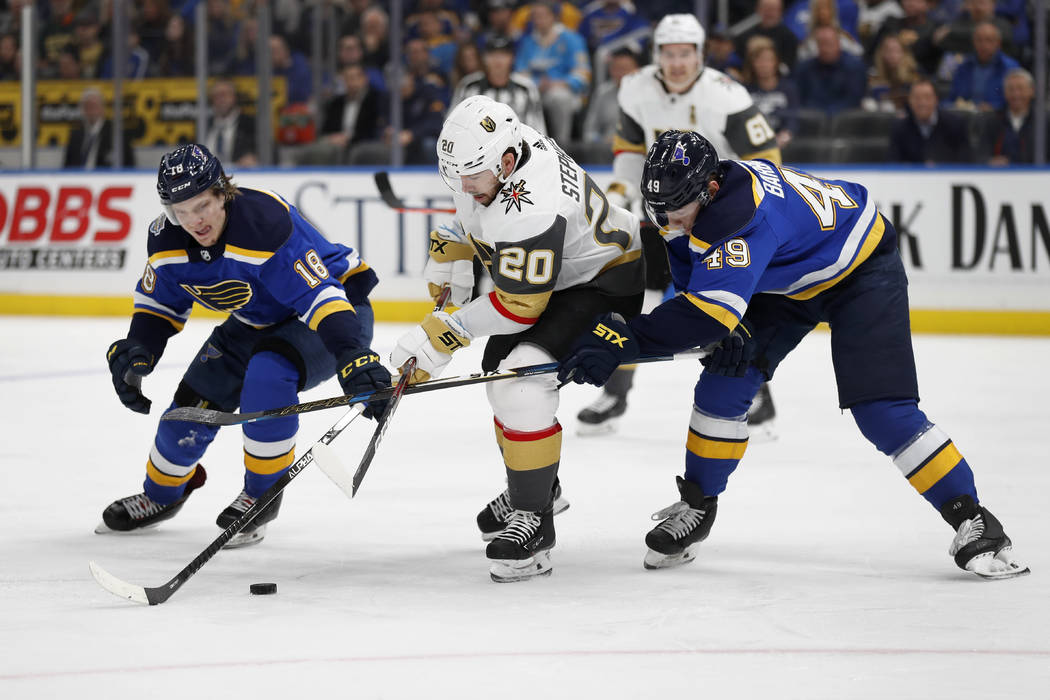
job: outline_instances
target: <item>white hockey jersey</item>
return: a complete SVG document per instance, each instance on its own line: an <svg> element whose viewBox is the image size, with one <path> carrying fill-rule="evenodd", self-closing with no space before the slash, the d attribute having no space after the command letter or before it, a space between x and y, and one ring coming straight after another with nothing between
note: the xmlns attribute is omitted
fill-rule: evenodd
<svg viewBox="0 0 1050 700"><path fill-rule="evenodd" d="M696 131L712 143L721 159L745 159L762 158L781 162L773 130L755 104L745 87L720 71L705 67L696 81L683 93L674 93L668 90L659 76L657 65L649 65L623 78L618 94L620 112L618 126L613 145L615 181L625 184L628 198L636 199L645 153L662 132L672 129Z"/></svg>
<svg viewBox="0 0 1050 700"><path fill-rule="evenodd" d="M521 133L529 149L501 191L489 206L482 206L467 195L455 194L456 218L491 277L496 289L456 311L452 316L473 336L517 333L537 322L552 293L572 287L591 287L617 297L640 292L644 284L638 218L627 210L610 205L601 189L585 171L550 138L523 124Z"/></svg>

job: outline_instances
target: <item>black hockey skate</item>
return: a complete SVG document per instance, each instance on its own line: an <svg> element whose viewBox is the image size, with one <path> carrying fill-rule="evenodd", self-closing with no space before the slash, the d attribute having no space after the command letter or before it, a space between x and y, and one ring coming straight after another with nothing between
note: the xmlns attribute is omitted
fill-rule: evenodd
<svg viewBox="0 0 1050 700"><path fill-rule="evenodd" d="M620 417L625 413L627 406L626 397L614 395L603 391L591 405L581 410L577 416L578 423L577 434L583 436L600 435L615 431Z"/></svg>
<svg viewBox="0 0 1050 700"><path fill-rule="evenodd" d="M682 500L654 514L652 520L663 520L645 536L645 541L649 549L644 560L644 568L649 569L667 568L687 563L695 559L695 549L709 534L717 513L717 497L706 497L698 485L681 477L676 477Z"/></svg>
<svg viewBox="0 0 1050 700"><path fill-rule="evenodd" d="M768 442L776 439L777 435L775 431L775 420L776 413L768 383L763 383L753 399L751 407L748 413L747 421L749 430L749 442Z"/></svg>
<svg viewBox="0 0 1050 700"><path fill-rule="evenodd" d="M233 549L256 544L264 539L267 528L267 524L276 518L279 512L283 498L283 490L266 508L252 519L240 532L235 535L224 545L223 549ZM216 519L216 523L223 531L254 505L257 499L249 496L243 489L232 503L223 510Z"/></svg>
<svg viewBox="0 0 1050 700"><path fill-rule="evenodd" d="M123 533L155 527L161 522L175 516L183 506L191 493L205 483L207 476L203 466L198 464L188 482L181 498L169 504L161 504L153 500L143 492L114 501L103 512L103 520L95 529L96 534L119 532Z"/></svg>
<svg viewBox="0 0 1050 700"><path fill-rule="evenodd" d="M507 522L514 509L510 504L509 491L505 488L498 496L487 504L478 514L476 519L483 541L490 541L507 527ZM552 512L556 515L568 509L570 504L563 496L559 481L556 477L552 490Z"/></svg>
<svg viewBox="0 0 1050 700"><path fill-rule="evenodd" d="M501 583L519 581L552 574L549 551L555 544L555 534L552 508L548 507L544 511L534 512L515 510L511 513L507 527L496 536L486 547L486 556L491 560L490 575L493 581Z"/></svg>
<svg viewBox="0 0 1050 700"><path fill-rule="evenodd" d="M1000 522L985 507L975 504L970 496L963 495L941 506L941 515L957 532L948 551L959 567L985 579L1000 579L1016 577L1030 573L1030 569L1013 556L1012 542L1005 533Z"/></svg>

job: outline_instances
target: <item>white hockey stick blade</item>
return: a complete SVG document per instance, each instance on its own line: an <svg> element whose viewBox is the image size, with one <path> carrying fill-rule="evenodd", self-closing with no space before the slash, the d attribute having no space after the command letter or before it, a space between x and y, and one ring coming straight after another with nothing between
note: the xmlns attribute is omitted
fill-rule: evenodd
<svg viewBox="0 0 1050 700"><path fill-rule="evenodd" d="M314 462L327 477L341 489L348 498L353 498L353 477L343 465L331 445L318 442L310 449Z"/></svg>
<svg viewBox="0 0 1050 700"><path fill-rule="evenodd" d="M121 598L129 600L142 605L150 605L144 588L130 584L114 576L91 560L89 567L91 573L95 579L104 589Z"/></svg>

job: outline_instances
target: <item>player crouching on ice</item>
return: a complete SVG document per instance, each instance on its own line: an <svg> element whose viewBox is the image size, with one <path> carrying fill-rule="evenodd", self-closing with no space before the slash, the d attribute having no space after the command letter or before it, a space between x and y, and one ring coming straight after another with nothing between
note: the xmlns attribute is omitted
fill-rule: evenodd
<svg viewBox="0 0 1050 700"><path fill-rule="evenodd" d="M763 160L720 161L710 142L693 132L667 131L648 150L641 186L648 213L660 226L668 251L677 296L631 321L604 317L605 333L587 332L564 361L558 379L602 385L619 364L632 361L640 354L668 354L723 340L708 358L696 387L687 443L685 476L677 479L681 500L653 516L662 521L646 535L646 568L661 568L690 562L715 521L718 499L747 447L746 413L761 382L770 380L780 362L821 321L829 323L840 408L849 409L863 435L892 460L903 475L956 531L949 552L959 567L988 579L1008 578L1030 572L1016 557L999 521L978 500L973 473L947 434L920 411L909 321L907 282L893 226L880 214L864 186L843 180L826 180Z"/></svg>
<svg viewBox="0 0 1050 700"><path fill-rule="evenodd" d="M482 336L488 336L481 367L486 371L552 362L563 355L597 315L616 311L631 318L641 309L644 281L637 216L609 204L600 188L553 140L520 123L512 108L481 95L462 101L446 118L437 146L441 174L452 191L456 210L454 225L433 233L426 277L435 295L443 284L453 287L453 304L465 304L453 313L435 312L399 339L390 363L399 368L411 357L417 357L416 382L435 376L447 366L453 352ZM494 414L496 441L502 456L509 487L482 510L477 520L487 547L491 578L498 582L517 581L551 573L549 550L555 545L553 515L566 507L558 481L562 428L556 416L560 395L553 374L543 374L489 384L486 392ZM492 277L495 291L468 302L473 281L468 260L476 255Z"/></svg>
<svg viewBox="0 0 1050 700"><path fill-rule="evenodd" d="M236 187L207 148L192 143L167 153L160 162L157 189L164 212L149 227L147 265L134 293L134 311L127 337L110 345L107 357L117 395L126 408L148 414L151 404L140 389L141 378L153 370L169 338L182 329L194 302L230 314L201 347L177 388L172 406L208 407L224 411L257 411L295 404L299 393L337 374L344 393L354 394L390 386L390 374L371 350L373 315L367 295L379 280L354 249L330 242L289 203L273 192ZM105 511L97 532L129 532L153 526L174 516L207 476L199 461L219 429L190 422L161 421L147 462L144 492L114 501ZM215 521L224 529L246 511L294 462L297 415L244 424L244 488ZM282 493L225 547L236 547L259 542L280 509Z"/></svg>

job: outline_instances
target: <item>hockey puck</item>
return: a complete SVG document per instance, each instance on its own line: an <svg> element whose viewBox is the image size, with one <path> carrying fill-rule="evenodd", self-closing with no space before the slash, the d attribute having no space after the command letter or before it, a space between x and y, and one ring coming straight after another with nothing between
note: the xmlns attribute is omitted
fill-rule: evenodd
<svg viewBox="0 0 1050 700"><path fill-rule="evenodd" d="M276 583L255 583L250 585L250 593L253 595L271 595L277 593L277 587Z"/></svg>

